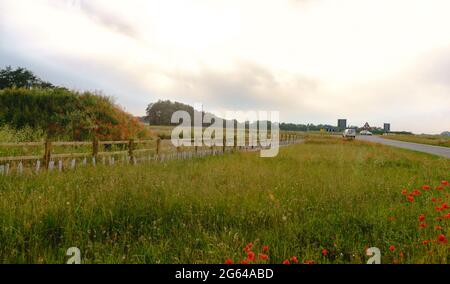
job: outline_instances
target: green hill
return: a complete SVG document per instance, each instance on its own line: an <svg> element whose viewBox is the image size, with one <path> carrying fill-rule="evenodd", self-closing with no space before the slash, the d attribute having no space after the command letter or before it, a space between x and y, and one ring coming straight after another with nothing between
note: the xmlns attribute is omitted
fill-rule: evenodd
<svg viewBox="0 0 450 284"><path fill-rule="evenodd" d="M6 69L1 71L3 78L8 78L8 85L0 91L0 127L8 127L16 130L25 129L33 129L37 131L43 131L47 137L54 139L73 140L86 140L95 137L103 140L116 139L142 138L149 133L142 124L136 118L122 110L111 98L95 93L74 91L48 84L43 86L41 80L36 78L29 70L33 80L27 80L22 77L9 74L18 70ZM23 81L32 82L28 84L22 84ZM5 70L12 71L6 75ZM33 85L33 82L38 82L38 85Z"/></svg>

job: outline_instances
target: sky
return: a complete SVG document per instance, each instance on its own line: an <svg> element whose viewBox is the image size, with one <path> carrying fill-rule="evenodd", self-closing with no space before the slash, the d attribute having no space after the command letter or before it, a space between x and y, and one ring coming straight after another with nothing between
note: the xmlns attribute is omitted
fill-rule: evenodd
<svg viewBox="0 0 450 284"><path fill-rule="evenodd" d="M347 118L349 124L362 126L366 121L372 126L382 126L385 121L391 123L391 130L403 130L418 133L439 133L450 129L450 0L265 0L119 0L0 0L0 68L8 65L26 67L43 79L72 89L98 91L113 97L127 111L135 115L144 115L147 104L162 99L170 99L190 104L201 103L208 111L280 111L280 121L297 123L336 124L338 118Z"/></svg>

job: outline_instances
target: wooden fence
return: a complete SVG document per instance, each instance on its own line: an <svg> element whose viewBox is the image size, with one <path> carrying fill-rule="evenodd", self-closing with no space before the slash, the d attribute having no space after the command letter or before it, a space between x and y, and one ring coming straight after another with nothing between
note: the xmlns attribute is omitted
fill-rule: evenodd
<svg viewBox="0 0 450 284"><path fill-rule="evenodd" d="M56 167L61 171L66 168L75 168L77 159L83 159L82 164L86 165L88 157L94 166L100 161L103 165L107 163L111 165L115 164L115 157L122 156L124 162L136 164L140 160L151 160L162 161L172 159L181 159L199 156L222 154L229 152L242 150L245 151L255 151L263 148L260 146L237 146L236 136L229 141L224 138L221 146L176 147L169 145L161 146L168 143L172 140L162 140L158 138L151 140L141 140L101 141L95 139L91 141L75 142L55 142L51 141L39 142L5 143L0 143L0 149L40 147L43 149L42 154L38 155L6 156L0 156L0 175L8 174L13 166L16 173L22 174L24 170L24 163L28 163L38 173L41 169L52 170ZM302 138L297 134L280 134L280 146L296 143ZM62 153L54 153L55 147L81 147L90 148L91 151ZM63 162L69 160L69 165L65 166ZM119 150L114 150L112 146L118 146ZM246 140L246 145L251 144ZM55 167L55 160L58 164ZM146 151L150 154L145 155Z"/></svg>

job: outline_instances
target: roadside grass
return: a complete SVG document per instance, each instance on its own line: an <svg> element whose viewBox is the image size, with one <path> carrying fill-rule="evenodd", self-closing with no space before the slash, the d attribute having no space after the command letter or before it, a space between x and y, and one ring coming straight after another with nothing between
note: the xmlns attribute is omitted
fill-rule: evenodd
<svg viewBox="0 0 450 284"><path fill-rule="evenodd" d="M364 251L369 247L381 248L382 263L449 263L449 243L436 241L439 234L450 237L449 219L433 221L435 214L443 214L446 209L436 213L431 198L441 198L440 203L448 201L449 187L439 190L433 189L444 180L449 180L450 161L444 158L358 141L345 141L331 137L308 137L304 143L281 148L276 158L260 158L258 153L241 153L161 163L148 163L135 166L87 167L63 173L45 173L35 176L0 176L0 263L64 263L66 249L75 246L81 249L83 263L223 263L227 257L238 263L247 256L242 249L250 241L257 247L264 245L269 246L267 263L279 263L296 255L300 261L312 260L316 263L365 263L368 258ZM426 184L432 189L410 203L401 192L404 188L410 191ZM430 226L419 230L417 218L424 213ZM442 228L437 232L432 222L439 222ZM326 256L322 255L322 249L328 250ZM423 240L430 240L430 244L424 245Z"/></svg>
<svg viewBox="0 0 450 284"><path fill-rule="evenodd" d="M394 140L424 144L432 145L437 146L450 147L450 137L448 136L430 135L386 135L382 137L384 138Z"/></svg>

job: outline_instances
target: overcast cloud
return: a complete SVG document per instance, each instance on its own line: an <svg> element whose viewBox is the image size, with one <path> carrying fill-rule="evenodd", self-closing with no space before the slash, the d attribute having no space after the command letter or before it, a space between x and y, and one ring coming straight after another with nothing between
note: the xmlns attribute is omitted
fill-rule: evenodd
<svg viewBox="0 0 450 284"><path fill-rule="evenodd" d="M393 130L407 130L419 133L439 133L450 128L450 1L444 0L417 1L413 0L319 0L289 1L231 0L221 1L199 0L130 1L92 0L87 1L41 0L0 0L0 65L22 66L32 70L45 80L79 90L100 90L115 97L126 110L136 115L143 115L147 104L161 98L189 103L202 102L207 110L279 110L282 121L302 123L324 123L335 124L338 118L347 118L350 124L361 125L367 121L371 125L381 126L383 122L390 122Z"/></svg>

